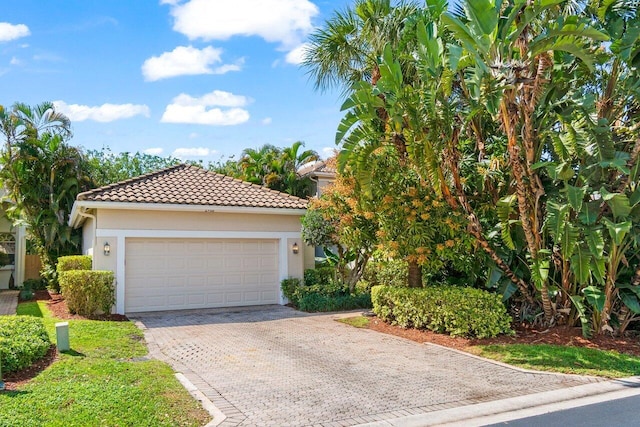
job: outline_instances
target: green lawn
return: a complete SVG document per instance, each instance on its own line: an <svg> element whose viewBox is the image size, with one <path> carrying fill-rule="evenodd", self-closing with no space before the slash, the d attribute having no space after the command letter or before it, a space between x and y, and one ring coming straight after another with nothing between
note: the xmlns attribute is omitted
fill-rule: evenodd
<svg viewBox="0 0 640 427"><path fill-rule="evenodd" d="M564 373L599 376L610 378L616 378L640 375L640 358L615 352L581 347L563 346L540 344L531 345L527 344L474 346L471 349L474 354L523 368Z"/></svg>
<svg viewBox="0 0 640 427"><path fill-rule="evenodd" d="M200 426L209 421L210 417L179 383L168 365L158 361L135 361L131 359L147 354L142 334L131 322L116 322L81 320L69 320L71 351L61 355L60 359L19 390L0 393L0 426L85 426L90 425L113 426ZM19 304L18 314L42 317L53 342L55 342L55 324L59 319L52 318L43 301Z"/></svg>
<svg viewBox="0 0 640 427"><path fill-rule="evenodd" d="M617 378L640 375L640 358L615 352L582 347L564 346L541 344L505 344L501 345L471 345L464 350L479 356L527 369L573 374L597 376L609 378ZM337 319L337 321L359 328L368 328L369 318L362 316L355 316Z"/></svg>
<svg viewBox="0 0 640 427"><path fill-rule="evenodd" d="M342 323L359 328L367 328L369 324L369 318L364 316L357 316L355 317L348 317L344 318L336 319L338 322Z"/></svg>

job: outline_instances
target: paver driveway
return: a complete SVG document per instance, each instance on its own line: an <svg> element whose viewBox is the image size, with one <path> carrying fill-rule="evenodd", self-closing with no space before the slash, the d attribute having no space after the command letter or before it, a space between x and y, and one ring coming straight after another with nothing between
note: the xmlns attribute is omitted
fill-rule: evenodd
<svg viewBox="0 0 640 427"><path fill-rule="evenodd" d="M252 309L187 311L140 315L138 319L146 328L145 332L153 356L165 360L197 386L226 416L222 426L285 425L318 425L341 426L377 421L582 384L591 381L587 378L523 372L429 344L420 344L400 338L367 330L360 330L334 321L335 315L308 315L282 306L268 306Z"/></svg>

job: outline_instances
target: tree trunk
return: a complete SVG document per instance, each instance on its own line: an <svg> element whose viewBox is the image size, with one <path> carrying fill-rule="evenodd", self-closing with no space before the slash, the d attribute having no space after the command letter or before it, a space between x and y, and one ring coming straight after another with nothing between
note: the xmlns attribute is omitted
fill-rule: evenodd
<svg viewBox="0 0 640 427"><path fill-rule="evenodd" d="M408 286L412 288L419 288L423 287L422 274L422 267L415 261L408 261Z"/></svg>
<svg viewBox="0 0 640 427"><path fill-rule="evenodd" d="M528 302L533 303L534 301L527 284L511 270L507 263L502 260L483 235L482 226L468 200L462 184L458 167L458 160L459 156L455 147L455 143L457 143L457 132L453 136L453 141L445 151L445 164L452 176L457 199L453 197L447 186L443 185L446 189L443 193L445 199L451 208L455 210L460 204L467 216L469 223L468 231L475 239L484 252L485 251L496 265L509 279L513 283L517 286L523 296Z"/></svg>

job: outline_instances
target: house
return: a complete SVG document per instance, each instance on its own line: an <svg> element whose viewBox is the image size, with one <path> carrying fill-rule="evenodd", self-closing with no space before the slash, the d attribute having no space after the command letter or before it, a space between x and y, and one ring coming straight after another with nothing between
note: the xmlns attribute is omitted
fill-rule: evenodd
<svg viewBox="0 0 640 427"><path fill-rule="evenodd" d="M94 269L115 271L116 280L116 312L121 314L135 312L271 304L282 304L286 302L280 290L280 281L288 277L302 277L304 269L314 266L313 249L301 242L301 217L306 211L306 200L191 166L182 164L79 194L72 208L70 225L83 228L83 253L92 256Z"/></svg>
<svg viewBox="0 0 640 427"><path fill-rule="evenodd" d="M309 177L313 183L311 194L315 197L319 197L322 195L323 189L335 181L336 173L336 169L335 165L336 161L335 157L325 160L316 160L303 165L299 168L297 172L300 177ZM316 246L314 249L314 256L319 259L323 259L325 256L324 248L320 246Z"/></svg>
<svg viewBox="0 0 640 427"><path fill-rule="evenodd" d="M26 232L24 226L15 225L7 218L6 209L10 206L10 202L3 202L0 206L0 252L7 255L0 264L0 290L9 288L11 283L16 287L21 286L24 280L25 261L26 253ZM6 190L0 190L0 198L4 199L6 196Z"/></svg>
<svg viewBox="0 0 640 427"><path fill-rule="evenodd" d="M314 182L311 194L314 196L321 197L323 188L335 181L336 172L335 161L335 157L326 161L320 160L313 161L305 164L300 167L297 172L300 177L308 177Z"/></svg>

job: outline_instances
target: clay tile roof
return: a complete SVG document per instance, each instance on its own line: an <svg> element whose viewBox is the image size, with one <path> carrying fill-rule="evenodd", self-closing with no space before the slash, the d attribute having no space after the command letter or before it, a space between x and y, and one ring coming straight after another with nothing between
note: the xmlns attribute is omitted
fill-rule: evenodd
<svg viewBox="0 0 640 427"><path fill-rule="evenodd" d="M182 164L78 194L77 200L90 201L171 204L218 206L257 207L272 208L303 209L307 208L307 201L303 199L216 173L194 166Z"/></svg>
<svg viewBox="0 0 640 427"><path fill-rule="evenodd" d="M297 172L299 176L303 176L312 175L318 173L326 173L335 174L336 170L335 161L333 161L330 159L326 161L319 160L307 163L299 168Z"/></svg>

